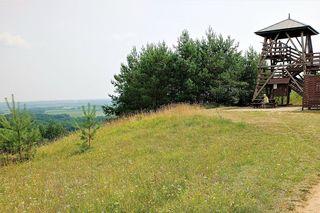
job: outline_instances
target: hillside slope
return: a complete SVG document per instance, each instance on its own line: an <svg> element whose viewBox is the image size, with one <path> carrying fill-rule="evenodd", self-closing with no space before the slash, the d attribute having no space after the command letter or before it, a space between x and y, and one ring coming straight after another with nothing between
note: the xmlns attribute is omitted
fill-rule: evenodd
<svg viewBox="0 0 320 213"><path fill-rule="evenodd" d="M288 211L293 208L294 200L303 198L310 185L316 181L320 166L320 139L318 135L320 118L320 113L278 113L256 112L232 112L224 109L209 110L183 105L152 114L139 115L106 125L99 130L93 144L94 148L87 153L77 154L79 138L77 134L66 137L52 144L40 148L34 161L0 168L0 212L24 211L31 212L83 211L98 212L104 211L111 212L117 211L156 212L181 211L212 212L217 209L221 212L261 212Z"/></svg>

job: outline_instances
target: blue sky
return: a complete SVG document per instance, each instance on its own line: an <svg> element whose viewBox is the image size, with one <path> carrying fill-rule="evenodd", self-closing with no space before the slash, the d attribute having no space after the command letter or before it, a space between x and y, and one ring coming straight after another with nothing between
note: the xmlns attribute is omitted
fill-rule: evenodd
<svg viewBox="0 0 320 213"><path fill-rule="evenodd" d="M0 0L0 100L14 93L17 99L22 101L41 100L92 99L106 98L114 89L110 82L115 74L119 72L120 64L126 61L126 56L134 46L139 48L146 43L165 41L170 47L174 44L182 31L187 28L193 38L201 38L210 25L216 33L220 33L224 36L230 36L240 43L240 49L245 50L251 45L259 52L262 39L253 32L285 19L291 12L291 18L313 26L316 30L320 30L320 2L315 0L303 1L279 1L249 0L245 1L227 0L223 1L215 0L178 0L174 1L138 0L103 0ZM313 37L315 51L319 51L320 43L320 36Z"/></svg>

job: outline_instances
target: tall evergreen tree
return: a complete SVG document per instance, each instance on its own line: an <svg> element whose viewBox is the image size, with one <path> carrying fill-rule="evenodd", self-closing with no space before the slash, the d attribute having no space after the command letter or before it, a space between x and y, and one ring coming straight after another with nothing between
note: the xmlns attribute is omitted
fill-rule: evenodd
<svg viewBox="0 0 320 213"><path fill-rule="evenodd" d="M201 51L197 41L190 38L188 31L184 30L178 40L178 44L175 48L175 53L177 57L176 64L176 70L173 75L170 79L176 87L176 90L171 91L172 100L175 102L184 102L193 103L198 102L199 86L195 81L197 75L199 71L199 63L197 63L201 61Z"/></svg>
<svg viewBox="0 0 320 213"><path fill-rule="evenodd" d="M124 114L146 110L155 110L160 106L170 102L168 95L172 87L172 82L170 85L169 77L174 70L175 60L175 56L163 42L156 45L151 44L143 47L140 53L137 53L136 49L134 48L127 58L127 64L122 64L121 66L120 73L114 76L115 81L112 82L116 89L117 96L111 96L114 106L108 107L104 107L104 111L107 113Z"/></svg>
<svg viewBox="0 0 320 213"><path fill-rule="evenodd" d="M243 56L244 64L244 68L241 73L240 77L240 81L242 81L246 83L242 89L241 92L240 96L239 105L248 105L251 101L251 99L253 95L256 83L257 76L258 72L257 68L259 63L259 55L252 47L248 47L250 48L245 52L244 58Z"/></svg>

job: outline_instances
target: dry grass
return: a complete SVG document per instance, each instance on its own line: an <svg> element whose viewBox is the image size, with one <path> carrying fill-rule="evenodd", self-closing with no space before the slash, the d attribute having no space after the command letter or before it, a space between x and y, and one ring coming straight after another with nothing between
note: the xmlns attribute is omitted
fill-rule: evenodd
<svg viewBox="0 0 320 213"><path fill-rule="evenodd" d="M319 127L320 113L254 112L232 112L221 109L206 110L196 106L180 105L173 108L160 110L159 112L142 114L121 119L105 126L98 131L93 150L83 154L76 154L79 139L76 133L47 146L40 148L34 161L0 168L0 212L55 212L59 211L120 212L151 212L271 212L288 211L293 208L294 201L303 198L310 185L316 181L320 166L319 156L320 152Z"/></svg>

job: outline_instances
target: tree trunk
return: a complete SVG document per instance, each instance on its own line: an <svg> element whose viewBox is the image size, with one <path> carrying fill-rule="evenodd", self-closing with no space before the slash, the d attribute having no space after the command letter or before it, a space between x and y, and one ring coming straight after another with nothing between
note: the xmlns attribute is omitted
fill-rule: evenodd
<svg viewBox="0 0 320 213"><path fill-rule="evenodd" d="M19 156L21 162L22 160L22 148L20 144L19 151Z"/></svg>
<svg viewBox="0 0 320 213"><path fill-rule="evenodd" d="M20 129L17 129L18 142L19 156L20 159L18 160L22 161L22 141L21 136Z"/></svg>
<svg viewBox="0 0 320 213"><path fill-rule="evenodd" d="M88 145L90 148L91 144L91 128L89 128L88 135Z"/></svg>

